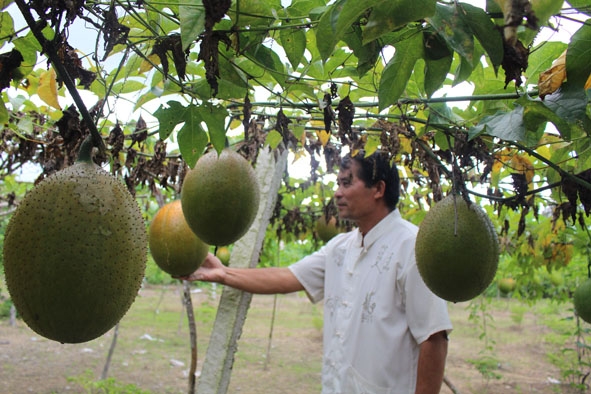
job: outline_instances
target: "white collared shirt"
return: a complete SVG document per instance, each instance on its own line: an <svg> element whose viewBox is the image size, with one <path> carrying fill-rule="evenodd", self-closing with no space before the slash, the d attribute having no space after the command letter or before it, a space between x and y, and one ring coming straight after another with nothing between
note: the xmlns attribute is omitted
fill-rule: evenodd
<svg viewBox="0 0 591 394"><path fill-rule="evenodd" d="M324 301L324 321L323 394L395 394L413 394L416 383L419 345L433 334L444 330L451 331L452 327L448 316L446 302L433 294L426 286L420 276L415 261L414 246L418 228L402 218L398 210L394 210L368 232L364 238L357 229L335 237L317 252L290 266L291 270L304 287L312 302Z"/></svg>

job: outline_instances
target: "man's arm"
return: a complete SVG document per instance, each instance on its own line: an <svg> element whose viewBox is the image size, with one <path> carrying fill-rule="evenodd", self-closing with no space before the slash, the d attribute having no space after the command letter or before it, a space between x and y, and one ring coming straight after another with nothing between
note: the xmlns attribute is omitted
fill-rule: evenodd
<svg viewBox="0 0 591 394"><path fill-rule="evenodd" d="M280 268L275 267L263 268L233 268L224 266L218 258L209 253L205 260L197 270L193 273L180 279L195 281L203 281L220 283L234 288L255 294L266 294L289 293L304 290L301 284L290 269L284 267Z"/></svg>
<svg viewBox="0 0 591 394"><path fill-rule="evenodd" d="M441 387L443 380L448 344L447 335L445 331L441 331L430 336L427 340L420 344L417 377L417 382L415 394L436 394L440 392Z"/></svg>

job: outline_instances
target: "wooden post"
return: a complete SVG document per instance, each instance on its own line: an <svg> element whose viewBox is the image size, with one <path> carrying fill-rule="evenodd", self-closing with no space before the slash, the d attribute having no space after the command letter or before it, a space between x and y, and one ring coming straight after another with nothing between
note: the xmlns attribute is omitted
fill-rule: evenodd
<svg viewBox="0 0 591 394"><path fill-rule="evenodd" d="M198 384L197 394L226 394L229 385L238 339L240 337L252 296L253 295L224 286L208 347ZM274 208L278 191L287 162L287 149L282 152L265 149L260 150L255 170L260 188L260 201L258 213L248 232L234 244L229 264L234 267L248 267L252 268L257 265L266 230Z"/></svg>

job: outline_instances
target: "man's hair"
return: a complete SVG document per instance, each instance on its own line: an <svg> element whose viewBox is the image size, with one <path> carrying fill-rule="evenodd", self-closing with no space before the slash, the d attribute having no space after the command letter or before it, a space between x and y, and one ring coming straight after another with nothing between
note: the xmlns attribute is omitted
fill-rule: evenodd
<svg viewBox="0 0 591 394"><path fill-rule="evenodd" d="M341 169L349 169L354 161L359 164L359 170L356 176L363 181L366 187L372 187L380 181L384 181L386 187L384 196L386 204L391 211L395 209L399 201L400 189L400 181L397 167L388 154L384 152L377 151L366 157L364 151L362 150L354 155L347 154L341 161L340 165Z"/></svg>

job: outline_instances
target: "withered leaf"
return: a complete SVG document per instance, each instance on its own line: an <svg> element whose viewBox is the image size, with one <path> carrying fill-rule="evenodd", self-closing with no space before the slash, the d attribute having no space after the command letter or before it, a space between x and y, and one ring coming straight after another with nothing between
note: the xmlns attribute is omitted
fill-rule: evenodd
<svg viewBox="0 0 591 394"><path fill-rule="evenodd" d="M338 131L339 135L351 133L351 126L352 126L355 113L355 107L351 100L349 96L347 96L340 101L337 107L338 117Z"/></svg>
<svg viewBox="0 0 591 394"><path fill-rule="evenodd" d="M219 65L219 59L218 46L220 41L224 42L227 46L231 46L231 41L227 34L223 32L211 31L213 32L206 32L201 42L198 60L203 60L206 72L206 79L212 90L212 95L215 97L218 91Z"/></svg>
<svg viewBox="0 0 591 394"><path fill-rule="evenodd" d="M76 141L80 139L82 134L81 129L80 119L80 115L75 106L70 106L62 112L62 116L56 123L59 133L63 139L64 143L68 144L72 141Z"/></svg>
<svg viewBox="0 0 591 394"><path fill-rule="evenodd" d="M77 54L76 49L69 45L64 35L61 35L59 40L54 40L54 45L56 45L56 51L66 70L72 80L79 78L79 84L88 89L92 83L96 78L96 73L86 70L82 67L82 63ZM58 83L63 82L58 78Z"/></svg>
<svg viewBox="0 0 591 394"><path fill-rule="evenodd" d="M323 104L324 126L325 131L330 134L331 132L332 126L336 118L335 113L331 105L332 101L331 94L327 93L324 96Z"/></svg>
<svg viewBox="0 0 591 394"><path fill-rule="evenodd" d="M178 76L182 80L184 80L186 75L186 60L189 54L189 48L185 51L182 50L181 36L177 33L157 39L151 54L156 54L159 58L162 66L165 79L169 73L169 64L167 55L167 51L171 53Z"/></svg>
<svg viewBox="0 0 591 394"><path fill-rule="evenodd" d="M252 105L249 96L248 91L245 96L243 107L243 120L242 122L244 130L245 136L245 140L248 140L249 132L250 121L252 113Z"/></svg>
<svg viewBox="0 0 591 394"><path fill-rule="evenodd" d="M5 53L0 54L0 90L1 90L10 86L10 82L19 74L17 70L23 60L24 60L22 54L17 50L12 48L12 51Z"/></svg>
<svg viewBox="0 0 591 394"><path fill-rule="evenodd" d="M147 129L147 125L145 121L141 115L136 123L135 129L131 136L132 143L131 143L130 147L134 145L134 143L138 143L138 144L146 140L146 139L148 135Z"/></svg>
<svg viewBox="0 0 591 394"><path fill-rule="evenodd" d="M277 121L275 126L275 130L276 130L282 135L283 141L287 148L291 142L293 146L297 145L297 140L289 128L291 121L284 113L281 108L277 115Z"/></svg>
<svg viewBox="0 0 591 394"><path fill-rule="evenodd" d="M118 162L118 157L119 153L122 149L124 144L124 139L125 137L122 129L118 122L110 132L109 136L106 143L112 146L112 155Z"/></svg>
<svg viewBox="0 0 591 394"><path fill-rule="evenodd" d="M205 27L206 31L211 31L214 25L218 22L225 16L231 5L231 0L203 0L202 2L205 9Z"/></svg>
<svg viewBox="0 0 591 394"><path fill-rule="evenodd" d="M517 39L513 45L504 40L504 54L502 62L502 67L505 72L505 89L511 81L514 80L517 87L521 86L522 82L521 77L522 72L527 69L528 65L529 50Z"/></svg>
<svg viewBox="0 0 591 394"><path fill-rule="evenodd" d="M546 95L553 93L561 87L563 82L566 80L566 49L552 64L550 68L540 73L538 81L539 96L543 100Z"/></svg>
<svg viewBox="0 0 591 394"><path fill-rule="evenodd" d="M107 58L110 53L117 44L125 44L127 40L130 28L120 24L116 12L115 7L111 7L106 11L104 13L104 22L102 30L103 34L105 53L103 57L103 61Z"/></svg>

